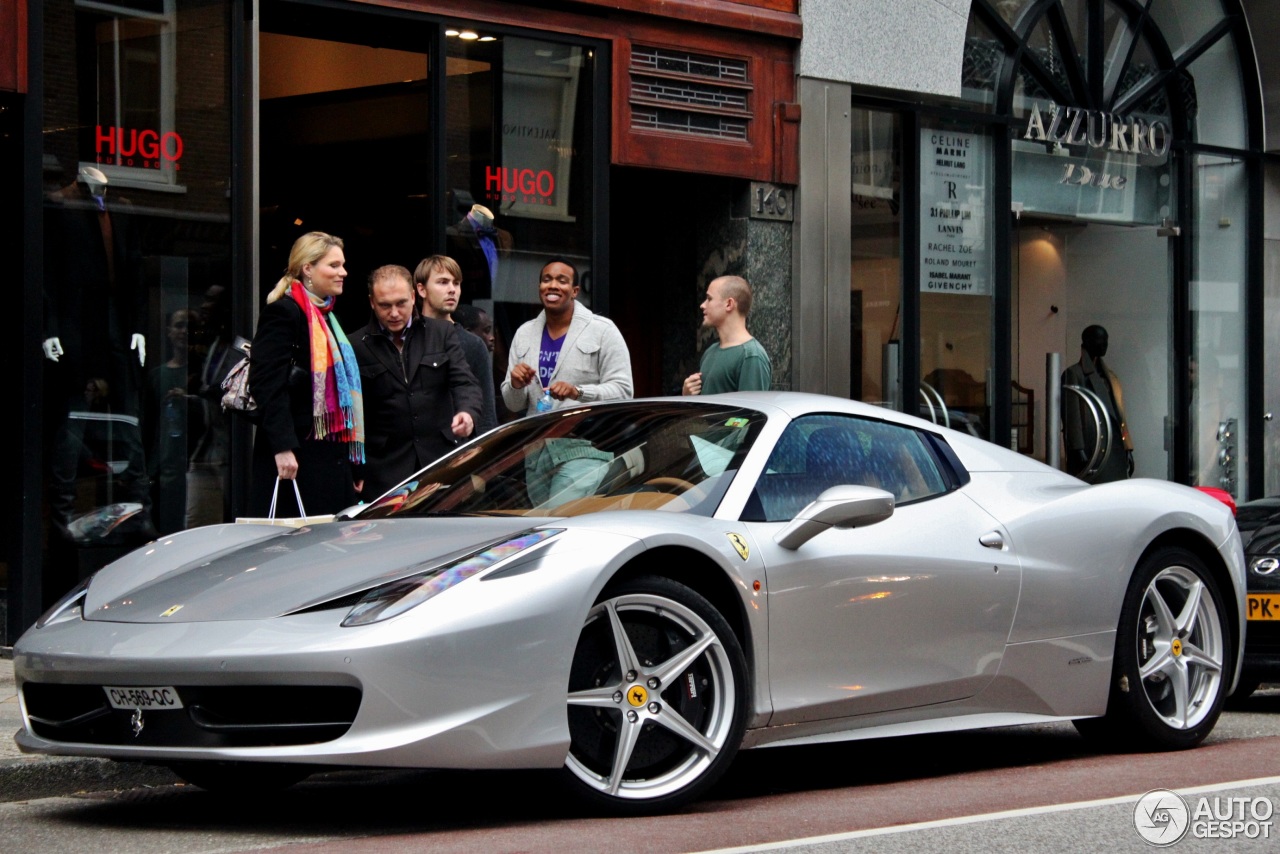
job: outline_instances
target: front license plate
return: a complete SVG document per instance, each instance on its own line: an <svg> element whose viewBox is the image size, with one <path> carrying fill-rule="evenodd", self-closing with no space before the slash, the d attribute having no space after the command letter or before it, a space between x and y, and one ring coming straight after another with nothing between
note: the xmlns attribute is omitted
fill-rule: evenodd
<svg viewBox="0 0 1280 854"><path fill-rule="evenodd" d="M1247 595L1247 619L1251 621L1263 621L1280 620L1280 594L1251 593Z"/></svg>
<svg viewBox="0 0 1280 854"><path fill-rule="evenodd" d="M135 709L152 710L182 709L183 705L175 688L166 686L146 687L118 687L104 686L110 705L117 709L131 710Z"/></svg>

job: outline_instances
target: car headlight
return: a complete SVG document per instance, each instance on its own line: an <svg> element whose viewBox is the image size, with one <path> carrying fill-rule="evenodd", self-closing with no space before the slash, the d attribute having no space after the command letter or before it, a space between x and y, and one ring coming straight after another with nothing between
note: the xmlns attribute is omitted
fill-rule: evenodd
<svg viewBox="0 0 1280 854"><path fill-rule="evenodd" d="M93 576L89 576L81 581L69 592L39 618L35 624L35 628L40 629L52 624L66 620L77 619L82 616L82 603L89 587Z"/></svg>
<svg viewBox="0 0 1280 854"><path fill-rule="evenodd" d="M564 529L541 529L524 533L505 541L485 547L453 562L385 584L371 590L354 606L341 623L345 627L366 625L395 617L415 607L474 575L511 559L520 553L560 533Z"/></svg>

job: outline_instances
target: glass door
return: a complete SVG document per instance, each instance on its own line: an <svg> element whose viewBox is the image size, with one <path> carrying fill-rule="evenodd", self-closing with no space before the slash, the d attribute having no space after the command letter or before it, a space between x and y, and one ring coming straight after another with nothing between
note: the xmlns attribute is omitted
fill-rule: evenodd
<svg viewBox="0 0 1280 854"><path fill-rule="evenodd" d="M850 398L896 409L902 409L901 369L902 317L901 119L898 114L854 107L851 125L851 204L850 267Z"/></svg>
<svg viewBox="0 0 1280 854"><path fill-rule="evenodd" d="M1036 400L1047 400L1046 353L1062 353L1063 383L1094 391L1105 405L1120 413L1132 447L1136 475L1164 479L1171 476L1173 360L1171 355L1172 305L1172 272L1169 242L1158 227L1132 227L1024 215L1018 220L1013 243L1016 299L1015 383L1031 390ZM1077 473L1074 451L1092 456L1095 444L1089 407L1076 392L1066 391L1059 400L1062 413L1076 406L1085 425L1082 436L1062 435L1064 469ZM1110 439L1112 462L1098 461L1098 468L1123 477L1127 470L1126 444L1120 430L1113 430ZM1059 424L1044 424L1046 406L1036 410L1033 456L1045 460L1047 431L1062 431L1069 414ZM1100 354L1095 329L1090 343L1084 340L1091 326L1105 330L1105 344ZM1098 355L1109 382L1091 378L1099 369Z"/></svg>
<svg viewBox="0 0 1280 854"><path fill-rule="evenodd" d="M345 329L358 330L370 317L362 289L371 270L394 262L409 267L433 252L434 156L429 46L436 42L436 25L414 16L397 16L390 26L385 12L357 12L289 3L264 4L260 40L260 298L274 284L286 265L295 238L315 229L343 238L350 284L335 308Z"/></svg>
<svg viewBox="0 0 1280 854"><path fill-rule="evenodd" d="M920 238L919 243L920 385L915 391L919 414L934 421L985 439L992 435L992 342L995 278L992 215L992 138L975 126L938 121L922 123L919 133Z"/></svg>

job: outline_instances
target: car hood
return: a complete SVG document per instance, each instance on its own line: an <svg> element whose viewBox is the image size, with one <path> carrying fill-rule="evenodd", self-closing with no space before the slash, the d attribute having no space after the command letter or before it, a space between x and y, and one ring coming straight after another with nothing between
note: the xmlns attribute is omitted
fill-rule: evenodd
<svg viewBox="0 0 1280 854"><path fill-rule="evenodd" d="M1247 554L1252 555L1274 554L1280 544L1280 498L1265 498L1239 505L1236 515L1237 523Z"/></svg>
<svg viewBox="0 0 1280 854"><path fill-rule="evenodd" d="M428 519L350 520L292 529L245 525L215 526L156 541L103 569L94 579L85 598L83 613L87 620L119 622L192 622L272 618L353 594L452 561L548 520L524 518L453 518Z"/></svg>

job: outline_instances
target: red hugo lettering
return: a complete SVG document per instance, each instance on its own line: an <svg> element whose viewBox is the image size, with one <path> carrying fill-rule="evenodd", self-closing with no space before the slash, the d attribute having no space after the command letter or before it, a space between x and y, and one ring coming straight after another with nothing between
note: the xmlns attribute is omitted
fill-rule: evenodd
<svg viewBox="0 0 1280 854"><path fill-rule="evenodd" d="M526 195L537 195L548 199L553 195L555 188L555 178L549 170L534 171L528 168L485 167L485 192L502 192L510 194L520 193Z"/></svg>
<svg viewBox="0 0 1280 854"><path fill-rule="evenodd" d="M161 134L149 129L143 130L97 126L95 138L95 151L100 157L104 154L117 160L138 157L148 160L162 160L176 167L183 153L183 142L180 135L172 131Z"/></svg>

